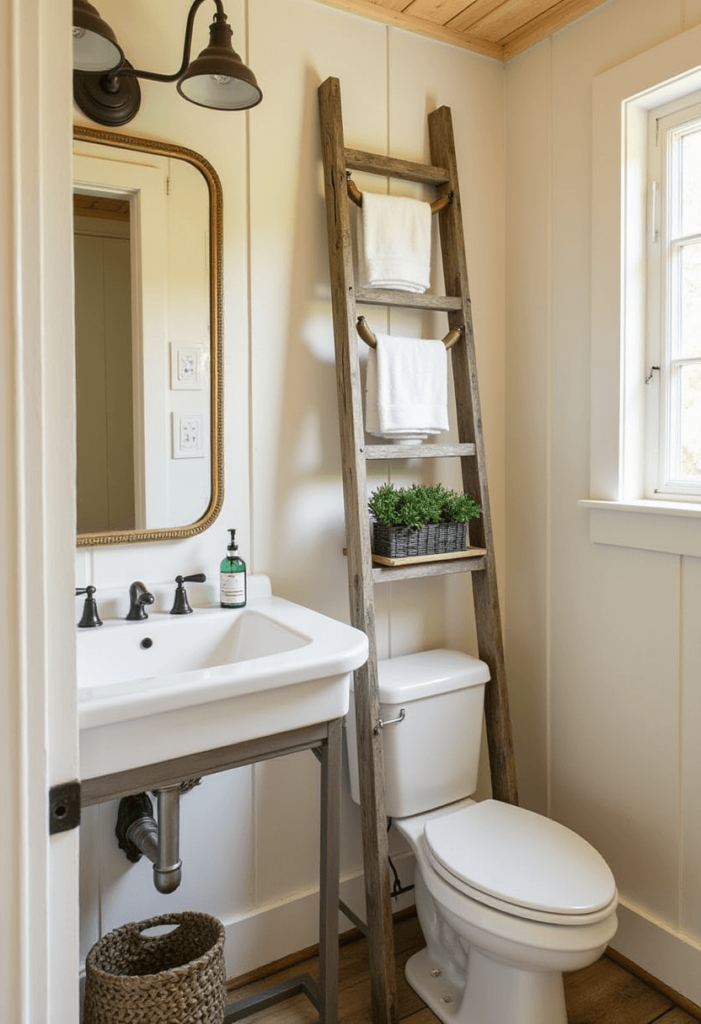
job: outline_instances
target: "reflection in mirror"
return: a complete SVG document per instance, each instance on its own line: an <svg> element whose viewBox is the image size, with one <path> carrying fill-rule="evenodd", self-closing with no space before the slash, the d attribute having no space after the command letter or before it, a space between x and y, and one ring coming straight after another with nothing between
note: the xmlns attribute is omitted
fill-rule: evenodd
<svg viewBox="0 0 701 1024"><path fill-rule="evenodd" d="M78 545L186 537L208 527L218 513L223 499L221 343L221 190L216 174L206 160L188 149L76 127L74 141L74 207L76 343Z"/></svg>
<svg viewBox="0 0 701 1024"><path fill-rule="evenodd" d="M137 486L134 453L134 386L132 352L132 326L130 236L130 203L128 197L112 198L75 191L74 198L76 387L77 395L77 516L79 534L136 529L145 525L145 510L138 498L142 489Z"/></svg>

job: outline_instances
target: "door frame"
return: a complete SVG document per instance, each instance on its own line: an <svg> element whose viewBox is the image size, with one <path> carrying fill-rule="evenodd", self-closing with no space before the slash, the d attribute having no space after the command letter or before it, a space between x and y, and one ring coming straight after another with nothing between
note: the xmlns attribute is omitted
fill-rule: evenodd
<svg viewBox="0 0 701 1024"><path fill-rule="evenodd" d="M71 251L72 39L69 0L8 0L0 6L0 123L5 127L0 139L0 311L2 326L0 390L0 520L3 524L3 570L0 574L0 702L0 761L8 814L0 834L0 857L4 866L3 911L0 920L0 1018L21 1024L48 1024L50 1020L78 1021L78 829L48 836L48 792L51 786L78 779L78 732L75 666L74 576L75 572L75 414L73 352L73 280Z"/></svg>

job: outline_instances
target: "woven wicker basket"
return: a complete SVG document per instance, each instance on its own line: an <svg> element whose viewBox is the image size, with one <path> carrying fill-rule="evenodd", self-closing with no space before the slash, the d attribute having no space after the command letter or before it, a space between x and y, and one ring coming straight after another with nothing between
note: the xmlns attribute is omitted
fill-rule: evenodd
<svg viewBox="0 0 701 1024"><path fill-rule="evenodd" d="M420 528L400 526L388 526L372 520L372 553L392 558L411 557L445 553L464 550L467 546L468 522L429 523Z"/></svg>
<svg viewBox="0 0 701 1024"><path fill-rule="evenodd" d="M86 961L84 1024L223 1024L226 1000L225 973L223 952L225 935L223 925L215 918L203 913L184 912L164 915L139 922L130 923L107 934L93 946ZM150 937L142 934L146 929L172 924L179 926L165 934Z"/></svg>

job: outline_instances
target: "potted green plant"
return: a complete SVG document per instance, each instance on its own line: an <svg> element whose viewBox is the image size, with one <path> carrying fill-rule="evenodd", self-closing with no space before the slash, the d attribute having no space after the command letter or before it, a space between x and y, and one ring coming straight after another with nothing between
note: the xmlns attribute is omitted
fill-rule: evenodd
<svg viewBox="0 0 701 1024"><path fill-rule="evenodd" d="M439 554L463 550L467 547L468 521L481 515L481 507L471 496L446 489L443 485L413 485L407 488L397 488L390 482L376 489L371 495L369 502L372 530L372 550L375 554L395 558Z"/></svg>

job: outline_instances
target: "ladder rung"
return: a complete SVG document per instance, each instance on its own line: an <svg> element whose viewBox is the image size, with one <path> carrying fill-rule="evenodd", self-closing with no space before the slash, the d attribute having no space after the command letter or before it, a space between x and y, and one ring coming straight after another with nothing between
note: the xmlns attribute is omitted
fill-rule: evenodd
<svg viewBox="0 0 701 1024"><path fill-rule="evenodd" d="M484 570L486 566L486 560L485 556L451 561L444 561L428 562L398 567L372 567L372 578L375 583L390 582L405 579L433 576L455 573L472 572Z"/></svg>
<svg viewBox="0 0 701 1024"><path fill-rule="evenodd" d="M345 162L348 169L390 176L404 180L409 180L438 186L450 182L449 172L445 168L403 160L369 152L345 148Z"/></svg>
<svg viewBox="0 0 701 1024"><path fill-rule="evenodd" d="M392 444L387 445L373 444L364 446L366 459L379 460L423 458L459 457L474 456L476 451L474 444L466 443L442 444L429 443L408 445Z"/></svg>
<svg viewBox="0 0 701 1024"><path fill-rule="evenodd" d="M428 294L422 294L386 289L355 287L356 302L374 305L382 305L421 309L429 311L460 311L462 307L462 298L455 296L444 296Z"/></svg>

